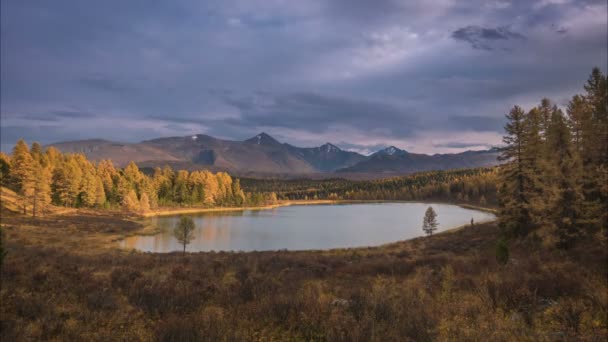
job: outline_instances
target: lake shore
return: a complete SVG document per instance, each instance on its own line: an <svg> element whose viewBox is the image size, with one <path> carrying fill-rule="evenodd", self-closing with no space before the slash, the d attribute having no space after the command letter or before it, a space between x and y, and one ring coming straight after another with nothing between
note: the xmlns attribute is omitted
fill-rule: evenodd
<svg viewBox="0 0 608 342"><path fill-rule="evenodd" d="M244 211L246 210L267 210L285 206L300 205L318 205L335 204L341 202L334 200L295 200L291 201L279 201L278 203L264 206L242 207L222 207L206 208L202 207L182 208L162 208L139 214L143 217L168 216L170 215L189 214L216 212Z"/></svg>
<svg viewBox="0 0 608 342"><path fill-rule="evenodd" d="M477 210L496 214L497 210L492 208L462 203L458 203L446 201L414 201L392 200L289 200L285 201L279 201L278 203L264 206L232 207L215 207L211 208L201 207L179 208L160 208L137 215L145 218L149 217L166 216L184 214L190 214L239 211L254 210L265 210L274 209L280 207L300 205L319 205L342 204L389 203L428 203L447 204L456 205L468 209Z"/></svg>

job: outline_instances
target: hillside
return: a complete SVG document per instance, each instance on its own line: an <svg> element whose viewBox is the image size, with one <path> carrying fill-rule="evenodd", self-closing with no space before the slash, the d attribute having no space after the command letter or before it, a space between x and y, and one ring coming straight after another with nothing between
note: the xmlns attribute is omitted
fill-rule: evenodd
<svg viewBox="0 0 608 342"><path fill-rule="evenodd" d="M367 173L402 174L434 170L443 170L463 168L484 167L493 166L497 164L497 158L499 154L499 149L492 149L484 151L468 151L456 154L439 154L431 155L410 153L392 146L373 154L366 159L350 167L337 170L340 173Z"/></svg>
<svg viewBox="0 0 608 342"><path fill-rule="evenodd" d="M51 145L64 152L73 152L84 153L91 160L111 159L119 166L124 166L132 160L142 167L151 167L169 165L191 170L204 168L216 171L227 171L239 176L262 177L305 177L326 178L328 174L339 173L340 177L357 178L377 178L378 176L406 174L420 171L489 166L496 165L497 150L479 151L472 151L456 154L438 154L434 155L414 154L392 147L377 152L369 156L341 149L330 142L317 147L299 147L278 141L266 133L261 133L251 138L241 141L219 139L208 135L197 135L181 137L171 137L148 140L137 143L120 143L97 139L56 143Z"/></svg>

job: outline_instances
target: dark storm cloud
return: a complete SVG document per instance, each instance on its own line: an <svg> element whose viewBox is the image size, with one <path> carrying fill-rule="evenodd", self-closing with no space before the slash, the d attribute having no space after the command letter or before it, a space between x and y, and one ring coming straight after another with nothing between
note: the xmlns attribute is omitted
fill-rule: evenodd
<svg viewBox="0 0 608 342"><path fill-rule="evenodd" d="M504 118L498 117L486 117L474 115L472 116L456 116L448 117L448 122L451 127L464 130L467 129L477 131L502 131L505 122Z"/></svg>
<svg viewBox="0 0 608 342"><path fill-rule="evenodd" d="M492 41L501 40L521 40L525 39L525 36L519 33L511 31L508 27L488 28L472 25L455 30L451 35L452 38L470 43L473 48L477 49L490 50L494 49Z"/></svg>
<svg viewBox="0 0 608 342"><path fill-rule="evenodd" d="M53 116L57 118L91 118L96 116L95 114L81 111L69 110L60 110L58 111L54 111L50 112L51 116Z"/></svg>
<svg viewBox="0 0 608 342"><path fill-rule="evenodd" d="M243 139L263 130L290 143L313 145L331 141L362 151L391 144L412 150L453 151L452 141L477 146L483 139L499 142L505 112L515 103L529 107L545 96L561 101L579 90L592 66L606 64L606 2L601 0L496 0L492 1L316 0L294 2L274 0L180 0L165 2L107 0L103 2L7 0L0 2L1 128L3 149L21 135L29 140L49 141L92 138L133 141L161 136L203 133L226 138Z"/></svg>
<svg viewBox="0 0 608 342"><path fill-rule="evenodd" d="M134 88L122 83L118 80L108 77L104 77L100 75L94 76L89 76L81 78L78 82L84 86L92 88L93 90L97 90L110 92L123 93L128 92L134 90Z"/></svg>
<svg viewBox="0 0 608 342"><path fill-rule="evenodd" d="M278 94L274 95L257 93L256 96L241 98L232 98L226 99L227 103L239 109L243 118L226 120L232 124L245 126L256 125L270 127L295 127L312 132L322 132L333 126L346 126L363 131L376 129L385 131L388 136L409 136L421 127L418 118L408 113L408 109L385 103L311 93Z"/></svg>

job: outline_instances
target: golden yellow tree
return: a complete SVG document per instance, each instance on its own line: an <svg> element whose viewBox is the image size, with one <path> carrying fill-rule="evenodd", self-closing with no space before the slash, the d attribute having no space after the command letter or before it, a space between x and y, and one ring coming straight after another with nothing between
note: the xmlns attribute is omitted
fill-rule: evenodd
<svg viewBox="0 0 608 342"><path fill-rule="evenodd" d="M24 140L20 139L14 147L12 155L12 166L11 171L14 188L19 195L21 195L23 212L25 215L27 211L27 204L33 193L34 187L34 160L31 155L28 147Z"/></svg>
<svg viewBox="0 0 608 342"><path fill-rule="evenodd" d="M95 200L94 202L96 206L103 206L106 201L106 197L103 183L102 179L98 176L96 177L95 178Z"/></svg>
<svg viewBox="0 0 608 342"><path fill-rule="evenodd" d="M150 203L149 196L144 192L141 197L139 203L139 210L142 212L146 212L150 210Z"/></svg>
<svg viewBox="0 0 608 342"><path fill-rule="evenodd" d="M32 216L35 217L40 213L44 212L45 208L51 203L51 172L49 167L43 165L45 162L40 161L35 163L34 168L34 181L31 200L32 204Z"/></svg>
<svg viewBox="0 0 608 342"><path fill-rule="evenodd" d="M122 205L123 209L129 212L135 212L139 211L139 201L136 194L134 190L130 190L127 195L123 198Z"/></svg>

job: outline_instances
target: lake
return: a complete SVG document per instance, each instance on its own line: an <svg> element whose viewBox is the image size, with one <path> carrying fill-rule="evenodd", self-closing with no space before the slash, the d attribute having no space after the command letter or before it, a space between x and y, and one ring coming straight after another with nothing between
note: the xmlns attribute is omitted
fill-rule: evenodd
<svg viewBox="0 0 608 342"><path fill-rule="evenodd" d="M439 226L437 232L469 224L472 217L475 222L491 221L496 217L491 213L463 208L455 205L402 202L398 203L373 203L285 206L267 210L254 210L193 214L187 215L193 218L195 224L194 239L187 247L188 252L209 251L258 251L286 249L291 250L323 249L372 246L413 238L424 235L421 227L425 211L430 205L435 209ZM132 236L120 241L120 245L125 248L149 252L164 253L174 251L181 251L182 247L173 236L172 231L179 219L180 215L148 218L152 224L160 229L160 234L144 236Z"/></svg>

